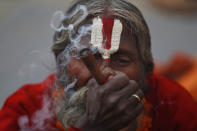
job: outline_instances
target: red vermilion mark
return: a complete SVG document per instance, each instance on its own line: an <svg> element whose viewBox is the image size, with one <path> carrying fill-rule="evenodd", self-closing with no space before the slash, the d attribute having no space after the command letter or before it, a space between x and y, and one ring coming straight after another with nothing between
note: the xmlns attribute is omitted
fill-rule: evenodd
<svg viewBox="0 0 197 131"><path fill-rule="evenodd" d="M110 62L110 59L109 58L104 60L107 62Z"/></svg>
<svg viewBox="0 0 197 131"><path fill-rule="evenodd" d="M114 24L114 19L110 18L103 18L102 23L103 21L102 35L103 33L103 43L102 41L103 48L109 50L111 47L111 42L112 32Z"/></svg>

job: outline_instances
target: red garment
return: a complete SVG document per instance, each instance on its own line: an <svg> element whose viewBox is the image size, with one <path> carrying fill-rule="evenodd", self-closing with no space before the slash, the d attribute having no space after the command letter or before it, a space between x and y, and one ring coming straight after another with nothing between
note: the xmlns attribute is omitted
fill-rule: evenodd
<svg viewBox="0 0 197 131"><path fill-rule="evenodd" d="M154 75L154 76L149 78L148 85L152 86L152 90L151 91L148 95L147 97L147 101L153 106L153 111L152 115L153 121L153 131L197 131L197 105L194 101L191 95L181 86L177 83L171 80L158 75Z"/></svg>
<svg viewBox="0 0 197 131"><path fill-rule="evenodd" d="M148 80L148 85L152 87L151 91L147 94L147 101L153 106L152 117L153 121L152 126L152 131L193 131L197 130L197 106L190 95L186 90L176 83L171 80L165 78L157 75L151 75ZM48 105L49 111L48 109L42 110L43 96L48 96L46 97L50 99L52 97L50 92L53 89L54 75L50 75L44 82L36 84L32 84L26 85L22 87L15 93L8 98L4 104L0 112L0 131L16 131L20 130L21 126L27 125L22 129L24 130L30 128L37 131L40 130L49 130L51 131L56 129L55 118L52 112L49 112L51 107L50 102ZM42 119L36 123L34 119L39 120L35 114L40 114L47 118L46 119ZM70 127L69 131L78 131L80 130L74 127ZM46 113L50 114L49 118L45 116ZM46 122L43 125L42 121ZM30 121L23 121L28 119ZM35 127L39 124L38 128ZM44 125L46 127L40 127ZM20 118L20 123L18 122ZM28 117L21 117L26 116Z"/></svg>

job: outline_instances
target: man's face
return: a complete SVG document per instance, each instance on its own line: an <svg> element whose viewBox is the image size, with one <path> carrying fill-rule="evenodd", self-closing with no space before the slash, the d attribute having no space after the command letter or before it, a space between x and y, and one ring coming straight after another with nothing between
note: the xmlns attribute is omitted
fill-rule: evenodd
<svg viewBox="0 0 197 131"><path fill-rule="evenodd" d="M76 78L77 82L75 86L75 90L77 90L72 97L69 98L69 102L65 102L65 106L61 107L61 111L59 113L58 112L60 121L62 121L63 125L68 129L69 125L73 125L77 121L80 116L82 116L86 109L85 104L86 106L86 98L88 89L87 84L89 80L93 78L92 74L90 72L81 59L71 58L66 68L67 68L67 75L72 78ZM123 28L123 31L121 35L120 44L119 50L115 53L111 55L110 59L111 60L107 63L98 52L95 56L97 63L102 71L106 69L109 69L116 72L122 72L126 74L130 79L139 82L142 78L141 74L143 73L143 70L141 70L140 63L139 54L136 47L136 40L134 36L129 33L127 33L131 31L128 31ZM84 44L89 43L90 38L88 36L83 38L82 37L82 42L79 44Z"/></svg>
<svg viewBox="0 0 197 131"><path fill-rule="evenodd" d="M134 36L129 33L124 28L123 31L121 35L120 45L119 50L115 53L111 55L109 63L106 63L102 57L99 53L95 54L95 57L97 61L97 63L100 67L101 71L105 70L103 69L107 67L108 67L116 71L122 72L128 75L128 76L131 80L135 80L138 81L140 76L140 67L140 63L139 54L136 47L136 40ZM88 81L90 79L93 77L90 72L87 68L82 61L83 60L72 58L69 64L68 65L68 71L69 75L77 79L78 80L77 85L79 87L83 87ZM84 40L88 43L89 43L88 38L86 39L84 39L83 42L84 44Z"/></svg>

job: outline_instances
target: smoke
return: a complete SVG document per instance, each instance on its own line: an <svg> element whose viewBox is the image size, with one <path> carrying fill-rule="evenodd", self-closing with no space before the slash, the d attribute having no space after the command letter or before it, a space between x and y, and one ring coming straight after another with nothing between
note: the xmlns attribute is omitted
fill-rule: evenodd
<svg viewBox="0 0 197 131"><path fill-rule="evenodd" d="M51 23L51 27L57 32L66 31L69 35L69 39L70 43L67 43L67 45L65 49L58 55L57 62L57 64L56 85L59 87L63 87L65 92L64 96L60 97L66 99L61 99L56 103L61 103L56 107L55 111L57 118L66 129L68 129L70 125L74 125L77 120L85 111L85 101L88 89L87 87L83 87L79 90L77 91L73 89L78 80L73 76L69 76L69 74L67 70L68 65L71 59L75 58L76 59L80 59L80 57L79 53L82 49L87 48L88 48L94 53L98 52L96 51L98 50L91 46L90 39L91 32L92 28L92 24L88 24L82 25L78 28L77 32L75 32L74 27L78 26L88 15L87 9L86 7L82 5L78 5L74 11L69 14L64 14L63 12L59 11L55 12L52 19ZM81 13L82 13L78 19L74 22L65 27L61 22L72 18L80 12ZM73 69L75 65L72 65ZM57 25L59 26L55 26L55 24Z"/></svg>
<svg viewBox="0 0 197 131"><path fill-rule="evenodd" d="M63 15L65 14L61 11L58 11L54 13L54 14L51 21L51 28L58 32L63 31L61 30L71 31L69 32L73 31L74 27L78 25L80 23L87 17L88 13L86 6L82 5L78 5L74 11L69 14ZM77 19L73 24L69 24L66 28L63 24L64 23L60 23L64 20L66 20L70 19L78 13L80 12L78 11L82 11L82 16Z"/></svg>
<svg viewBox="0 0 197 131"><path fill-rule="evenodd" d="M84 102L87 91L87 88L83 88L79 91L74 91L73 88L77 82L77 78L69 76L67 72L67 66L72 58L80 59L79 52L81 50L88 47L94 52L96 53L96 49L93 48L89 42L91 40L88 40L88 43L83 43L84 39L89 37L91 33L92 25L89 24L80 26L76 33L73 28L77 26L88 16L87 8L82 5L78 5L76 9L72 12L68 14L65 14L61 11L55 12L52 18L51 23L51 28L58 32L63 31L67 31L69 35L70 43L68 43L66 48L61 53L57 59L56 70L56 74L55 86L59 87L60 83L63 83L63 87L65 93L61 94L63 99L59 99L58 105L52 109L50 105L53 105L54 99L50 98L50 96L46 95L43 96L42 106L40 110L36 111L31 117L27 116L23 116L18 119L18 123L21 131L47 130L50 128L50 130L57 130L52 128L49 124L47 125L46 121L53 121L54 116L57 115L58 119L62 123L68 128L66 125L72 124L73 120L70 121L70 118L77 120L78 117L83 114L85 110L85 106ZM62 21L68 20L72 18L80 12L82 13L78 19L74 22L66 27L63 25ZM37 65L32 62L31 67L36 69ZM34 51L30 54L38 54L40 51ZM18 74L22 75L24 74L21 70ZM62 115L62 111L64 112ZM60 117L65 116L62 118Z"/></svg>
<svg viewBox="0 0 197 131"><path fill-rule="evenodd" d="M54 114L52 108L51 110L52 101L52 97L51 99L48 95L44 95L42 101L42 108L34 113L31 117L27 116L28 115L22 116L18 119L18 123L20 128L20 131L38 131L38 130L42 131L47 130L56 131L56 128L54 126L50 125L51 124L49 123L54 121L53 117L54 119Z"/></svg>
<svg viewBox="0 0 197 131"><path fill-rule="evenodd" d="M57 32L65 31L68 32L69 36L70 43L67 43L67 45L65 49L58 55L57 62L57 67L56 84L60 86L65 88L65 90L69 96L73 94L74 92L69 90L76 86L75 85L77 81L77 79L72 76L71 78L67 72L67 66L72 58L80 59L80 57L79 53L82 49L87 48L87 47L91 49L93 53L96 53L97 51L90 43L90 37L92 28L92 24L80 25L82 26L78 27L77 32L73 29L77 26L83 21L85 20L88 15L88 12L86 6L82 5L78 5L71 13L67 14L65 14L61 11L59 11L55 12L52 18L51 23L51 28L53 29ZM79 13L80 15L77 20L70 24L66 26L61 22L71 19L77 15L77 17Z"/></svg>
<svg viewBox="0 0 197 131"><path fill-rule="evenodd" d="M90 42L90 38L92 27L92 25L90 24L83 25L78 28L77 32L75 32L74 28L79 25L83 21L84 21L88 14L87 8L83 5L78 5L70 14L65 14L61 11L56 11L52 17L51 24L51 28L57 32L66 31L68 32L69 36L70 43L68 43L65 49L61 52L57 58L56 69L56 73L55 86L63 88L64 93L62 95L60 92L60 98L51 98L47 95L43 95L42 108L34 113L32 117L24 116L20 117L18 121L19 125L21 131L47 130L50 128L50 130L56 130L51 127L51 125L47 125L45 121L53 121L54 116L58 117L57 119L62 123L65 128L74 123L77 119L79 117L85 112L85 101L88 88L84 87L77 91L73 89L78 81L74 76L70 77L67 71L67 67L69 63L72 58L80 59L79 51L87 47L91 49L94 54L98 50L91 46ZM63 21L71 19L76 16L80 11L80 15L76 21L71 24L65 27ZM40 51L34 51L30 54L35 54ZM36 65L32 63L32 68L36 67ZM56 99L56 106L54 103L53 99ZM52 110L51 105L54 105L55 105ZM29 123L32 123L30 127ZM76 65L71 65L74 66Z"/></svg>

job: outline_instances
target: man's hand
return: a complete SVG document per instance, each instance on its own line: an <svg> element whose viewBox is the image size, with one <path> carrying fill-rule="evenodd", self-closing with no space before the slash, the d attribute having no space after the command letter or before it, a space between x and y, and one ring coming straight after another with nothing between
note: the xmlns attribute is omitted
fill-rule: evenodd
<svg viewBox="0 0 197 131"><path fill-rule="evenodd" d="M142 92L135 81L129 79L126 75L121 73L112 78L110 81L105 84L101 86L98 85L94 79L90 80L87 86L89 86L89 89L87 97L86 113L78 120L75 126L83 130L84 131L101 131L118 130L126 127L131 123L137 122L136 121L136 119L143 110L143 103L135 97L131 95L136 94L141 98L143 97L143 93Z"/></svg>

